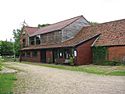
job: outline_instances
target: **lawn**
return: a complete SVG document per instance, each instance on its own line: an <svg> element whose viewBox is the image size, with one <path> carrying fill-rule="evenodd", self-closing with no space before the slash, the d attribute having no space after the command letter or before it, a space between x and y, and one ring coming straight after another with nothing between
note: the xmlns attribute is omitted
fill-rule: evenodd
<svg viewBox="0 0 125 94"><path fill-rule="evenodd" d="M12 90L14 85L14 80L16 80L16 75L14 74L0 74L0 94L13 94ZM4 65L4 63L3 65L4 59L0 58L0 71L1 71Z"/></svg>
<svg viewBox="0 0 125 94"><path fill-rule="evenodd" d="M16 78L15 74L0 74L0 94L13 94L12 90L14 85L14 80L15 82Z"/></svg>
<svg viewBox="0 0 125 94"><path fill-rule="evenodd" d="M68 70L75 71L84 72L96 74L104 75L108 75L121 76L125 76L125 65L117 66L108 66L94 65L89 65L75 66L60 65L50 64L45 64L37 63L23 62L24 63L32 64L36 65L40 65L41 66L54 68Z"/></svg>

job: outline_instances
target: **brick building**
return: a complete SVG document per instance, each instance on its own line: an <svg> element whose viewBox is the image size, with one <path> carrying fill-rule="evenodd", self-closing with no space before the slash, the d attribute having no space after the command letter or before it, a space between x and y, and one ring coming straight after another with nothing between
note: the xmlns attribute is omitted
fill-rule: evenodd
<svg viewBox="0 0 125 94"><path fill-rule="evenodd" d="M107 51L108 52L104 55L106 56L100 59L107 60L111 60L109 61L124 59L125 53L125 20L121 20L109 22L92 26L90 24L83 16L78 16L73 18L59 22L50 25L45 27L40 28L34 27L25 26L23 27L20 39L21 47L21 53L20 57L21 61L30 61L34 62L51 63L67 63L71 62L72 57L74 65L90 64L93 62L94 54L93 48L98 47L105 47Z"/></svg>

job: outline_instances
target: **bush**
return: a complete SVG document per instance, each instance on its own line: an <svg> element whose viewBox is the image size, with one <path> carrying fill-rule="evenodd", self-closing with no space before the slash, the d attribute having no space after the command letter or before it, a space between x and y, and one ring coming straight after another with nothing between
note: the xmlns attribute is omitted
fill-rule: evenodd
<svg viewBox="0 0 125 94"><path fill-rule="evenodd" d="M70 57L70 65L74 65L74 61L73 57Z"/></svg>
<svg viewBox="0 0 125 94"><path fill-rule="evenodd" d="M12 61L16 62L14 61L19 61L18 58L15 58L15 59L11 56L2 56L4 57L0 57L0 62L14 62Z"/></svg>
<svg viewBox="0 0 125 94"><path fill-rule="evenodd" d="M94 64L101 65L103 61L104 62L107 58L107 53L108 55L107 47L99 46L95 47L92 48L93 54L93 62Z"/></svg>
<svg viewBox="0 0 125 94"><path fill-rule="evenodd" d="M112 61L105 61L101 64L103 65L107 65L114 66L121 65L121 63L120 62Z"/></svg>
<svg viewBox="0 0 125 94"><path fill-rule="evenodd" d="M0 72L2 69L2 65L0 63Z"/></svg>

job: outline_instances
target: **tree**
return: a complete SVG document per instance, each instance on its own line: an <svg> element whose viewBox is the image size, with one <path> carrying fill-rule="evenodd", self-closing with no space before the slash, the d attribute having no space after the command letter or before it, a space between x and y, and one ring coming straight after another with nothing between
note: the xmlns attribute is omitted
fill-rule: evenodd
<svg viewBox="0 0 125 94"><path fill-rule="evenodd" d="M13 43L12 42L4 41L0 41L0 55L3 56L12 56L13 54Z"/></svg>
<svg viewBox="0 0 125 94"><path fill-rule="evenodd" d="M13 32L14 38L13 36L14 40L14 51L16 56L19 56L20 52L19 49L20 51L20 37L22 29L20 30L21 29L17 29L15 30L14 28Z"/></svg>
<svg viewBox="0 0 125 94"><path fill-rule="evenodd" d="M90 22L91 25L97 25L99 23L95 22Z"/></svg>
<svg viewBox="0 0 125 94"><path fill-rule="evenodd" d="M49 24L41 24L43 25L39 24L38 23L38 28L42 28L43 27L51 25Z"/></svg>

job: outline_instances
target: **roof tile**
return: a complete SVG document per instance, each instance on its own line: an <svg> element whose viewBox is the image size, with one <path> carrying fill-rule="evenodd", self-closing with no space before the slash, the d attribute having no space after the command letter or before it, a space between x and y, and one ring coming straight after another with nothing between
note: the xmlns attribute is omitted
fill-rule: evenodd
<svg viewBox="0 0 125 94"><path fill-rule="evenodd" d="M68 25L72 23L78 19L84 16L79 16L69 19L59 22L52 24L51 24L48 26L41 28L36 32L31 35L32 36L40 34L42 34L54 31L59 30L60 30Z"/></svg>
<svg viewBox="0 0 125 94"><path fill-rule="evenodd" d="M108 46L121 45L125 45L125 19L121 19L123 20L119 20L105 23L99 24L92 26L83 27L81 31L73 38L62 43L58 44L42 45L31 47L23 48L22 50L34 49L49 48L65 47L74 46L93 37L99 35L99 37L95 43L94 46Z"/></svg>
<svg viewBox="0 0 125 94"><path fill-rule="evenodd" d="M24 26L24 30L28 33L29 36L36 32L38 29L38 27L34 27Z"/></svg>

